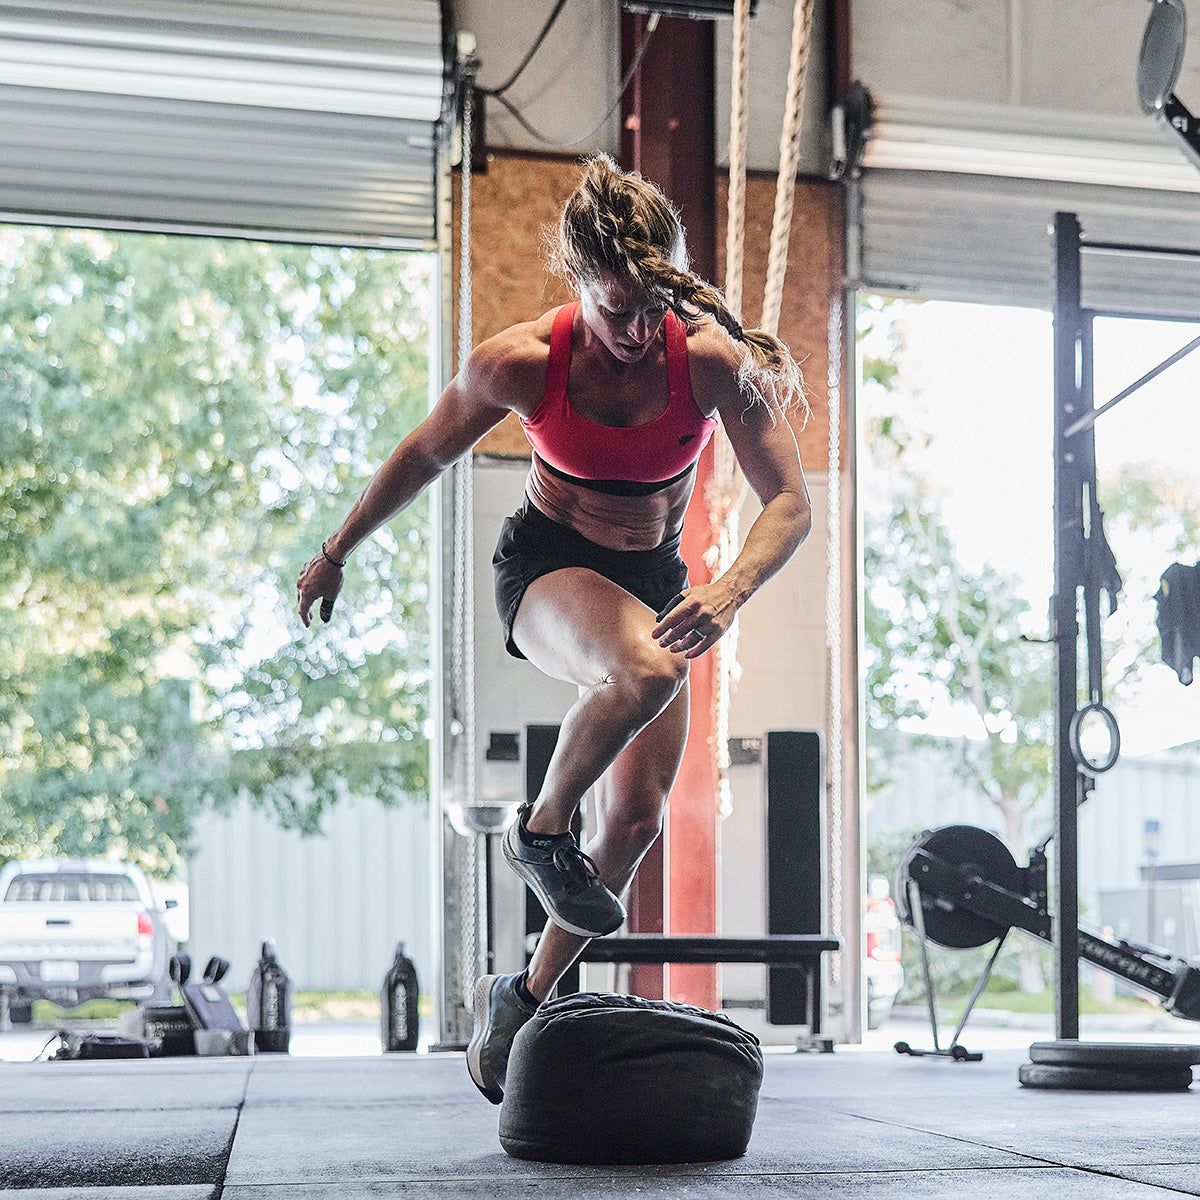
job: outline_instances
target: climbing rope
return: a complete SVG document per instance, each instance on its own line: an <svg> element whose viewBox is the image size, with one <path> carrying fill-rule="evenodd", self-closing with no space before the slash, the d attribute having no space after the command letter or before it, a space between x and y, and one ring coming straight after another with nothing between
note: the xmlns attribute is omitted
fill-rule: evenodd
<svg viewBox="0 0 1200 1200"><path fill-rule="evenodd" d="M748 121L748 36L751 0L735 0L731 83L730 160L727 205L725 297L730 310L740 316L742 306L744 246L746 168L746 140Z"/></svg>
<svg viewBox="0 0 1200 1200"><path fill-rule="evenodd" d="M828 371L827 384L829 432L828 437L826 584L826 634L828 685L827 789L828 795L830 862L830 927L838 937L842 932L842 861L843 807L842 778L843 772L841 727L842 723L841 550L840 460L841 456L840 422L841 408L842 301L840 291L835 293L829 311L827 334ZM841 975L841 952L831 955L830 976L832 985L839 984Z"/></svg>
<svg viewBox="0 0 1200 1200"><path fill-rule="evenodd" d="M746 161L749 0L735 0L731 105L730 162L726 248L725 297L730 310L740 317L743 285ZM706 496L714 535L713 562L714 578L729 569L740 548L739 512L747 487L727 435L721 426L714 445L714 467ZM732 690L740 673L737 655L739 624L737 617L718 644L714 701L718 815L722 819L732 814L732 794L730 781L729 728Z"/></svg>
<svg viewBox="0 0 1200 1200"><path fill-rule="evenodd" d="M798 168L806 71L809 49L814 0L796 0L793 21L793 32L784 118L780 144L780 158L761 327L777 336L785 274L796 179Z"/></svg>
<svg viewBox="0 0 1200 1200"><path fill-rule="evenodd" d="M474 804L476 792L475 622L473 578L473 456L470 450L453 467L452 618L452 718L459 751L455 756L455 792L464 809ZM471 354L473 335L471 260L471 209L474 70L468 63L462 80L459 267L459 313L456 368L461 372ZM484 889L480 881L485 860L479 852L478 837L469 837L464 848L465 876L460 923L462 1003L470 1008L474 978L480 968L484 942L479 933L485 926Z"/></svg>
<svg viewBox="0 0 1200 1200"><path fill-rule="evenodd" d="M813 0L796 0L786 105L781 140L780 165L761 327L777 335L798 164L805 76L810 40ZM731 81L730 160L727 208L725 295L730 310L741 319L743 285L746 170L746 145L750 0L735 0ZM713 473L707 497L714 538L710 564L718 576L730 567L740 549L740 510L747 493L747 484L723 428L715 440ZM739 625L738 618L718 645L714 710L719 815L724 818L733 810L729 779L729 723L732 690L741 674L737 656Z"/></svg>

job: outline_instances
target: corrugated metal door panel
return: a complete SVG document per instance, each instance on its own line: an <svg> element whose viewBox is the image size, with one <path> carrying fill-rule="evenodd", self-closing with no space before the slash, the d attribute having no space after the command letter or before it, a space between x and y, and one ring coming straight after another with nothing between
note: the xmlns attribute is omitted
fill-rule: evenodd
<svg viewBox="0 0 1200 1200"><path fill-rule="evenodd" d="M964 174L876 169L863 172L861 287L882 292L901 292L929 298L1050 308L1052 303L1053 255L1049 229L1056 210L1078 213L1086 239L1200 249L1200 208L1193 194ZM1149 315L1200 317L1200 262L1193 260L1087 254L1084 261L1083 300L1088 307Z"/></svg>
<svg viewBox="0 0 1200 1200"><path fill-rule="evenodd" d="M435 144L445 99L445 32L439 0L397 0L371 5L352 0L196 4L173 0L153 6L56 2L34 6L0 2L0 213L11 219L396 245L426 244L434 238Z"/></svg>
<svg viewBox="0 0 1200 1200"><path fill-rule="evenodd" d="M0 18L13 30L25 28L27 38L58 30L58 39L92 42L175 45L181 38L202 46L232 41L264 46L263 54L278 57L289 54L330 52L388 54L396 58L410 52L427 58L431 47L436 51L443 33L439 5L429 0L177 0L156 0L152 7L140 1L121 3L116 0L40 0L36 4L0 0Z"/></svg>

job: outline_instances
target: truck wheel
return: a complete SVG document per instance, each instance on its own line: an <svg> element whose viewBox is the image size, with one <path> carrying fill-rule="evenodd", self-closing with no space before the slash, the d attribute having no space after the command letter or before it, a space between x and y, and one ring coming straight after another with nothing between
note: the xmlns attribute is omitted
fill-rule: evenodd
<svg viewBox="0 0 1200 1200"><path fill-rule="evenodd" d="M29 1025L32 1021L32 1002L14 1002L9 1003L9 1020L14 1025Z"/></svg>
<svg viewBox="0 0 1200 1200"><path fill-rule="evenodd" d="M891 1015L894 1001L894 997L879 1001L874 1004L868 1003L867 1018L867 1029L876 1030L882 1027Z"/></svg>

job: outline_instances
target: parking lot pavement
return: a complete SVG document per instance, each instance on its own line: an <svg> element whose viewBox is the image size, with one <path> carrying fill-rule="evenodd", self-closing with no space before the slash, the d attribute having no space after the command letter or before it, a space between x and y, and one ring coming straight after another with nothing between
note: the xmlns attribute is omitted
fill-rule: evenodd
<svg viewBox="0 0 1200 1200"><path fill-rule="evenodd" d="M356 1057L378 1055L382 1052L378 1025L368 1022L321 1022L293 1026L290 1054L295 1057ZM34 1062L44 1050L46 1057L53 1053L59 1041L56 1027L41 1025L35 1027L19 1026L0 1032L0 1062ZM66 1025L73 1030L85 1030L97 1033L116 1033L115 1026L110 1022L73 1022Z"/></svg>

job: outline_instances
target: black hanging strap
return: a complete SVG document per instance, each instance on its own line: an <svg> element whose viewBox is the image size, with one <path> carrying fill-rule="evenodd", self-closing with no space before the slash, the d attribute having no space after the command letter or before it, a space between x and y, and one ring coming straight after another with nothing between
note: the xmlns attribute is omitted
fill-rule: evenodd
<svg viewBox="0 0 1200 1200"><path fill-rule="evenodd" d="M1200 655L1200 563L1189 566L1176 563L1168 567L1161 577L1155 597L1158 606L1157 625L1161 641L1163 662L1172 668L1185 686L1193 680L1193 660Z"/></svg>

